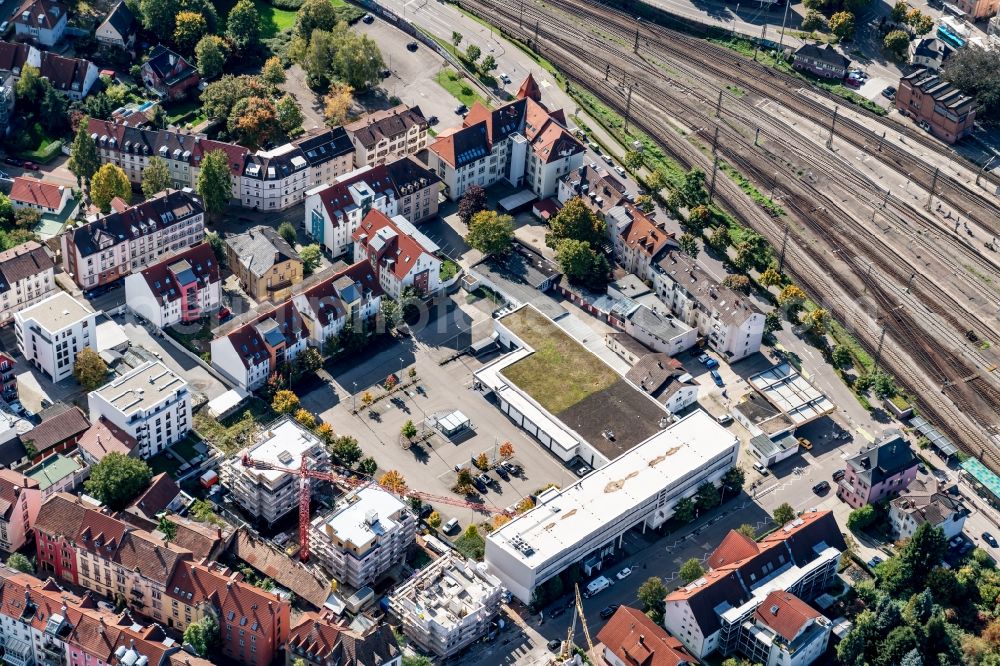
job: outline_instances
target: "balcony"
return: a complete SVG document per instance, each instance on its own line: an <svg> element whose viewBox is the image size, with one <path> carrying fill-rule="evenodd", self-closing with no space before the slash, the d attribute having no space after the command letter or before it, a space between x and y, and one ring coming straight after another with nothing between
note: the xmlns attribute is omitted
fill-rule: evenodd
<svg viewBox="0 0 1000 666"><path fill-rule="evenodd" d="M144 594L143 590L137 588L133 588L129 591L134 598L141 600L144 598Z"/></svg>
<svg viewBox="0 0 1000 666"><path fill-rule="evenodd" d="M33 666L34 663L31 646L28 642L10 636L3 638L4 652L3 658L4 662L10 666Z"/></svg>

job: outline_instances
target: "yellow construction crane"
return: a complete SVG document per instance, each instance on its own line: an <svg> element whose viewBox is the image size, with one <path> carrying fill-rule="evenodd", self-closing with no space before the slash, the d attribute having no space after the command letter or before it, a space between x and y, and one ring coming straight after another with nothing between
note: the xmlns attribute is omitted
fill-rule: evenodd
<svg viewBox="0 0 1000 666"><path fill-rule="evenodd" d="M567 634L567 638L563 645L561 657L564 661L570 658L575 634L577 617L579 617L587 644L589 652L593 652L594 645L592 641L583 608L579 585L575 583L575 608L571 624Z"/></svg>

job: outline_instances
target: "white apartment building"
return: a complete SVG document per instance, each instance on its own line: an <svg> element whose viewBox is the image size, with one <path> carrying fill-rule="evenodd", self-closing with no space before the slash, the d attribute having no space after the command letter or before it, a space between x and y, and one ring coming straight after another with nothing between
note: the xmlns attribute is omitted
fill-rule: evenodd
<svg viewBox="0 0 1000 666"><path fill-rule="evenodd" d="M89 289L118 280L129 274L204 241L205 233L204 210L200 201L191 190L167 190L137 205L114 212L93 222L69 229L61 235L64 269L83 289Z"/></svg>
<svg viewBox="0 0 1000 666"><path fill-rule="evenodd" d="M707 341L710 347L732 363L759 351L764 332L764 314L745 296L713 279L694 259L680 252L670 252L653 266L652 278L654 289L659 297L681 321L697 330Z"/></svg>
<svg viewBox="0 0 1000 666"><path fill-rule="evenodd" d="M570 567L581 563L588 576L601 569L604 556L621 547L624 534L633 527L656 528L672 516L677 503L682 497L692 497L703 482L719 483L724 474L736 464L740 441L704 411L697 410L564 489L552 488L541 493L534 508L487 535L485 559L491 573L497 576L511 593L525 603L529 603L535 588ZM558 523L559 529L549 529L554 520Z"/></svg>
<svg viewBox="0 0 1000 666"><path fill-rule="evenodd" d="M25 358L55 383L72 376L76 354L87 346L97 351L96 314L91 308L62 291L57 291L34 305L15 313L15 331L19 350Z"/></svg>
<svg viewBox="0 0 1000 666"><path fill-rule="evenodd" d="M609 322L624 331L633 338L653 351L665 353L674 356L692 347L697 343L698 335L696 330L668 312L662 312L664 306L657 302L655 309L628 299L623 299L616 302L609 314Z"/></svg>
<svg viewBox="0 0 1000 666"><path fill-rule="evenodd" d="M414 541L416 532L416 520L405 504L394 495L376 486L367 486L352 492L342 499L339 506L331 514L313 519L310 528L310 547L318 562L343 584L355 589L370 585L378 581L388 570L402 562L409 547Z"/></svg>
<svg viewBox="0 0 1000 666"><path fill-rule="evenodd" d="M191 396L186 382L160 362L156 361L143 364L100 388L88 393L89 418L91 422L96 422L102 417L133 437L137 441L136 453L140 458L148 459L184 438L191 429Z"/></svg>
<svg viewBox="0 0 1000 666"><path fill-rule="evenodd" d="M323 443L317 436L286 415L266 427L254 444L245 448L223 463L221 470L222 483L230 492L234 500L239 503L250 516L270 525L298 506L300 485L300 477L281 469L300 469L304 459L310 468L324 469L329 461L329 456ZM257 469L243 465L243 456L278 469Z"/></svg>
<svg viewBox="0 0 1000 666"><path fill-rule="evenodd" d="M301 201L304 193L310 184L308 176L308 164L304 156L297 147L289 143L277 147L268 151L259 151L247 159L241 181L240 193L242 206L258 210L281 211Z"/></svg>
<svg viewBox="0 0 1000 666"><path fill-rule="evenodd" d="M244 390L252 391L262 386L270 374L293 360L307 345L309 332L293 301L287 300L272 310L265 312L245 323L230 323L221 335L211 342L212 365Z"/></svg>
<svg viewBox="0 0 1000 666"><path fill-rule="evenodd" d="M196 322L207 313L219 309L221 302L221 280L218 262L211 245L203 243L170 258L127 276L125 280L126 303L128 308L160 329L180 323Z"/></svg>
<svg viewBox="0 0 1000 666"><path fill-rule="evenodd" d="M353 144L355 153L354 160L357 167L383 164L398 158L414 154L426 147L429 126L419 107L409 107L404 104L392 108L373 112L344 127Z"/></svg>
<svg viewBox="0 0 1000 666"><path fill-rule="evenodd" d="M389 611L400 620L404 634L425 649L442 658L448 658L481 637L488 631L490 623L499 611L503 590L501 580L485 571L483 565L468 560L453 552L449 552L396 588L389 597Z"/></svg>
<svg viewBox="0 0 1000 666"><path fill-rule="evenodd" d="M816 610L794 595L784 591L775 591L770 593L757 608L752 618L744 623L744 631L749 635L746 641L746 652L754 663L759 663L765 666L808 666L826 653L832 626L831 621Z"/></svg>
<svg viewBox="0 0 1000 666"><path fill-rule="evenodd" d="M439 247L403 217L398 215L391 219L378 210L372 209L365 217L353 236L355 262L367 261L377 276L381 288L389 298L398 299L403 289L412 285L421 295L430 295L439 291L441 260L434 254L439 251Z"/></svg>
<svg viewBox="0 0 1000 666"><path fill-rule="evenodd" d="M48 251L36 241L29 241L0 253L0 323L9 321L15 313L37 303L44 298L50 295L54 288L54 261Z"/></svg>
<svg viewBox="0 0 1000 666"><path fill-rule="evenodd" d="M942 530L945 538L949 540L962 533L968 511L960 500L960 496L952 493L956 488L947 489L941 486L934 476L918 476L895 498L890 501L889 520L895 539L900 540L911 538L918 527L925 522Z"/></svg>
<svg viewBox="0 0 1000 666"><path fill-rule="evenodd" d="M308 331L308 344L323 351L327 341L341 332L347 322L367 322L377 316L380 310L382 293L371 267L365 262L360 262L344 270L337 272L291 297L294 306L301 316Z"/></svg>

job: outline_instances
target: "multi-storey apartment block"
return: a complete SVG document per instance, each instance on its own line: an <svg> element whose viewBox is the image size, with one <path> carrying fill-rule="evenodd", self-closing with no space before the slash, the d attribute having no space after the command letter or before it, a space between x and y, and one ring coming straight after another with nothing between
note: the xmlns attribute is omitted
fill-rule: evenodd
<svg viewBox="0 0 1000 666"><path fill-rule="evenodd" d="M67 230L62 236L63 268L85 290L113 282L129 274L204 241L204 208L191 191L166 190L140 204L116 212L88 224Z"/></svg>
<svg viewBox="0 0 1000 666"><path fill-rule="evenodd" d="M143 364L102 387L88 394L90 420L95 423L102 417L125 431L137 441L136 453L140 458L148 459L184 438L191 428L191 396L186 382L160 362L156 361Z"/></svg>
<svg viewBox="0 0 1000 666"><path fill-rule="evenodd" d="M218 262L211 246L207 242L184 251L179 254L126 277L125 284L126 302L129 308L159 328L195 321L220 307L221 299L221 280Z"/></svg>
<svg viewBox="0 0 1000 666"><path fill-rule="evenodd" d="M291 292L292 286L300 282L304 276L303 263L297 251L273 227L262 225L249 229L244 233L229 236L226 240L227 264L247 293L254 299L278 302L286 298Z"/></svg>
<svg viewBox="0 0 1000 666"><path fill-rule="evenodd" d="M42 501L42 494L38 482L28 477L8 469L0 469L0 498L3 502L0 506L0 550L11 553L23 547L32 534L31 530L37 517Z"/></svg>
<svg viewBox="0 0 1000 666"><path fill-rule="evenodd" d="M76 354L86 347L97 349L96 328L96 313L87 306L63 291L56 291L54 294L21 311L15 313L15 332L19 350L25 358L54 382L62 381L72 375Z"/></svg>
<svg viewBox="0 0 1000 666"><path fill-rule="evenodd" d="M54 261L45 247L34 241L29 241L0 253L0 322L7 322L19 311L31 306L50 295L54 287Z"/></svg>
<svg viewBox="0 0 1000 666"><path fill-rule="evenodd" d="M404 104L392 108L373 112L344 127L353 144L355 153L355 162L356 166L379 165L407 155L412 155L426 147L429 126L419 107L409 107Z"/></svg>
<svg viewBox="0 0 1000 666"><path fill-rule="evenodd" d="M919 461L901 432L891 429L865 447L857 454L847 459L844 476L837 484L837 496L853 508L857 508L882 501L904 491L915 478Z"/></svg>
<svg viewBox="0 0 1000 666"><path fill-rule="evenodd" d="M348 322L364 325L380 313L382 293L374 271L367 262L360 262L344 270L337 272L291 297L295 309L300 314L308 332L308 345L323 350L330 339L340 333Z"/></svg>
<svg viewBox="0 0 1000 666"><path fill-rule="evenodd" d="M397 299L404 288L412 286L421 294L428 295L436 293L440 286L440 274L441 260L434 255L440 249L428 238L402 216L398 215L391 219L377 209L373 209L366 216L352 237L354 241L354 262L367 261L376 275L383 290L390 298Z"/></svg>
<svg viewBox="0 0 1000 666"><path fill-rule="evenodd" d="M247 322L231 324L224 329L224 333L211 342L212 365L242 388L252 391L262 386L271 374L294 359L307 345L309 332L293 301L287 300L273 309L257 315Z"/></svg>
<svg viewBox="0 0 1000 666"><path fill-rule="evenodd" d="M900 79L895 101L896 108L901 113L922 123L935 137L952 144L971 134L974 129L978 105L974 97L964 93L949 82L944 80L935 72L924 69L918 69Z"/></svg>

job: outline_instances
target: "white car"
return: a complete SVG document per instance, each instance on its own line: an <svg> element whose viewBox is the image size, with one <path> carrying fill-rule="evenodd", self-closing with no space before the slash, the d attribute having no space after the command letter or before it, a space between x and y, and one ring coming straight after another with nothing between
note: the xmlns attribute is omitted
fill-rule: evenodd
<svg viewBox="0 0 1000 666"><path fill-rule="evenodd" d="M633 570L631 568L627 567L617 573L616 576L618 580L624 580L632 574Z"/></svg>
<svg viewBox="0 0 1000 666"><path fill-rule="evenodd" d="M621 177L626 177L626 170L621 166L617 166L616 165L615 170Z"/></svg>

